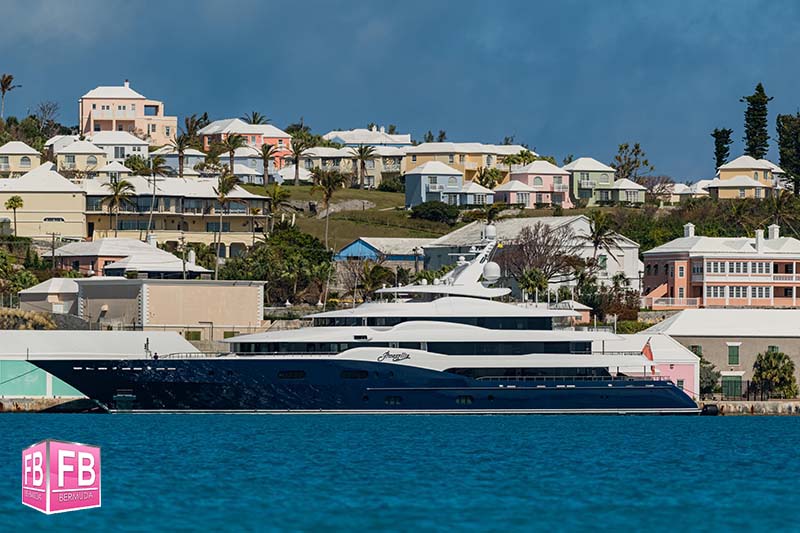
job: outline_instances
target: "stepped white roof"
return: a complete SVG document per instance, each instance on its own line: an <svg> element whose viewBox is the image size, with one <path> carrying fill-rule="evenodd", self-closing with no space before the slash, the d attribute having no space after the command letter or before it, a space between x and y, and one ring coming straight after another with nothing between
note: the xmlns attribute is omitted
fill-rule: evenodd
<svg viewBox="0 0 800 533"><path fill-rule="evenodd" d="M84 94L82 98L99 98L140 99L145 99L145 96L129 88L129 86L124 85L122 86L99 86Z"/></svg>
<svg viewBox="0 0 800 533"><path fill-rule="evenodd" d="M20 141L10 141L0 147L0 155L33 155L40 156L41 154L36 150L25 143Z"/></svg>
<svg viewBox="0 0 800 533"><path fill-rule="evenodd" d="M270 124L249 124L241 119L237 118L228 118L214 121L198 131L199 135L238 134L245 135L261 135L266 137L283 138L291 138L291 135L280 129Z"/></svg>
<svg viewBox="0 0 800 533"><path fill-rule="evenodd" d="M700 180L693 184L689 185L684 189L676 193L680 195L708 195L707 187L713 180L704 179L706 180Z"/></svg>
<svg viewBox="0 0 800 533"><path fill-rule="evenodd" d="M130 133L125 131L98 131L86 137L89 141L98 146L105 145L131 145L148 146L148 142L138 138Z"/></svg>
<svg viewBox="0 0 800 533"><path fill-rule="evenodd" d="M790 254L794 256L800 255L800 240L790 237L781 237L774 239L764 238L763 243L763 252L756 251L756 238L744 237L737 237L733 238L721 237L693 236L695 237L681 237L642 253L645 257L656 254L667 253L677 253L735 255L747 254L768 256L772 254Z"/></svg>
<svg viewBox="0 0 800 533"><path fill-rule="evenodd" d="M420 256L422 255L422 247L435 240L431 238L411 238L371 237L361 237L357 239L362 241L385 255L413 255L416 247Z"/></svg>
<svg viewBox="0 0 800 533"><path fill-rule="evenodd" d="M688 363L699 364L699 357L668 335L659 333L640 333L619 335L618 338L601 341L594 341L592 348L594 352L600 353L604 350L608 352L641 352L649 340L655 363ZM642 371L641 367L637 370Z"/></svg>
<svg viewBox="0 0 800 533"><path fill-rule="evenodd" d="M353 152L351 147L346 147L338 148L332 147L318 146L307 149L303 151L303 157L309 157L313 158L317 157L328 158L353 158Z"/></svg>
<svg viewBox="0 0 800 533"><path fill-rule="evenodd" d="M689 185L684 183L674 183L669 186L669 190L671 194L680 194L689 189Z"/></svg>
<svg viewBox="0 0 800 533"><path fill-rule="evenodd" d="M261 173L254 169L246 165L238 163L234 163L234 173L236 176L251 175L261 175Z"/></svg>
<svg viewBox="0 0 800 533"><path fill-rule="evenodd" d="M351 145L359 145L357 144L370 145L403 144L411 145L411 134L390 134L380 130L373 130L362 128L349 130L335 130L327 133L322 137L327 140L340 139L346 144Z"/></svg>
<svg viewBox="0 0 800 533"><path fill-rule="evenodd" d="M129 174L132 173L132 170L126 167L118 161L115 160L111 162L98 169L98 172L106 172L108 173L113 172L125 174Z"/></svg>
<svg viewBox="0 0 800 533"><path fill-rule="evenodd" d="M748 176L738 175L728 179L722 179L716 178L709 183L706 187L707 189L722 188L731 188L754 187L768 187L768 185L757 181Z"/></svg>
<svg viewBox="0 0 800 533"><path fill-rule="evenodd" d="M525 183L517 180L512 179L505 183L494 188L494 192L534 192L537 190Z"/></svg>
<svg viewBox="0 0 800 533"><path fill-rule="evenodd" d="M410 170L406 171L406 175L415 175L419 174L432 175L454 175L461 176L462 172L439 161L429 161Z"/></svg>
<svg viewBox="0 0 800 533"><path fill-rule="evenodd" d="M84 140L77 140L55 152L58 154L77 154L96 155L105 154L104 150L88 141Z"/></svg>
<svg viewBox="0 0 800 533"><path fill-rule="evenodd" d="M56 172L54 163L47 162L17 178L0 180L0 191L5 192L73 193L83 193L82 189Z"/></svg>
<svg viewBox="0 0 800 533"><path fill-rule="evenodd" d="M772 170L774 164L766 160L758 160L748 155L743 155L729 162L724 164L719 167L720 170L728 170L735 169L733 170L743 169L750 170L759 169Z"/></svg>
<svg viewBox="0 0 800 533"><path fill-rule="evenodd" d="M156 196L184 197L189 198L216 198L217 195L214 190L218 183L217 178L193 178L189 179L176 177L157 177L156 182ZM108 196L108 189L106 184L110 182L109 178L99 177L97 178L83 180L81 185L88 195L97 196ZM130 182L135 188L134 195L152 196L152 178L136 175L126 177L126 181ZM265 199L267 197L251 193L240 186L236 186L228 197L232 199Z"/></svg>
<svg viewBox="0 0 800 533"><path fill-rule="evenodd" d="M156 155L178 155L177 151L171 146L167 145L151 152L151 154ZM192 148L188 148L184 150L184 156L193 156L204 157L207 155L205 153L199 150Z"/></svg>
<svg viewBox="0 0 800 533"><path fill-rule="evenodd" d="M78 286L73 278L51 278L47 280L29 288L19 291L19 294L78 294Z"/></svg>
<svg viewBox="0 0 800 533"><path fill-rule="evenodd" d="M568 173L566 170L545 160L538 160L519 168L512 168L512 175L517 174L534 174L557 175L567 175Z"/></svg>
<svg viewBox="0 0 800 533"><path fill-rule="evenodd" d="M723 337L732 339L744 337L785 337L796 338L800 337L800 309L762 309L752 308L750 309L690 309L684 310L645 330L642 334L661 333L674 337Z"/></svg>
<svg viewBox="0 0 800 533"><path fill-rule="evenodd" d="M292 165L288 165L279 170L278 173L284 182L291 182L294 180L295 172L295 166L293 163ZM301 166L299 170L299 180L306 182L313 181L313 177L310 171L306 169Z"/></svg>
<svg viewBox="0 0 800 533"><path fill-rule="evenodd" d="M111 263L106 263L103 269L124 269L125 271L146 272L170 272L175 273L183 271L184 265L182 259L170 253L151 246L150 250L135 253L118 261ZM201 273L210 273L211 271L201 266L187 261L185 265L186 272Z"/></svg>
<svg viewBox="0 0 800 533"><path fill-rule="evenodd" d="M613 184L611 184L610 189L623 190L628 190L647 191L646 187L636 183L626 178L624 178L615 180Z"/></svg>
<svg viewBox="0 0 800 533"><path fill-rule="evenodd" d="M410 147L406 150L407 154L448 153L482 154L497 155L511 155L527 149L520 145L501 145L477 143L432 142L428 143L422 143L416 146Z"/></svg>
<svg viewBox="0 0 800 533"><path fill-rule="evenodd" d="M602 163L595 159L590 157L581 157L563 166L563 170L570 172L590 172L594 171L601 172L615 172L615 169Z"/></svg>
<svg viewBox="0 0 800 533"><path fill-rule="evenodd" d="M463 184L461 192L471 194L491 194L494 192L486 187L475 181L468 181Z"/></svg>
<svg viewBox="0 0 800 533"><path fill-rule="evenodd" d="M758 162L769 166L774 174L785 174L784 170L776 164L771 162L771 161L764 159L759 159Z"/></svg>
<svg viewBox="0 0 800 533"><path fill-rule="evenodd" d="M56 257L126 257L133 254L147 252L157 249L152 245L135 239L119 238L103 238L91 241L75 242L66 244L56 249L55 252ZM51 253L47 251L42 255L49 258Z"/></svg>

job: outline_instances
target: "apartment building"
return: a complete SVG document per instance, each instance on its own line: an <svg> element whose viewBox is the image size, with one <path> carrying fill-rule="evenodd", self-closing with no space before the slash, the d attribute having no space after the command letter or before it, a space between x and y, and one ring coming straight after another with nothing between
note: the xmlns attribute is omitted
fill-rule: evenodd
<svg viewBox="0 0 800 533"><path fill-rule="evenodd" d="M401 148L412 146L411 134L391 134L386 132L384 127L373 126L367 130L367 128L347 130L337 130L331 131L322 136L325 139L345 146L354 147L362 145L371 146L385 146Z"/></svg>
<svg viewBox="0 0 800 533"><path fill-rule="evenodd" d="M463 174L465 181L473 181L480 167L491 168L497 168L504 172L503 182L509 177L509 167L503 163L506 156L517 154L527 148L520 145L499 145L475 143L432 142L431 143L424 143L406 149L405 162L405 169L412 169L425 163L434 161L443 163L457 170Z"/></svg>
<svg viewBox="0 0 800 533"><path fill-rule="evenodd" d="M783 173L782 169L770 161L763 159L758 160L750 156L744 155L722 165L718 168L717 177L709 183L706 187L712 198L722 199L764 198L772 195Z"/></svg>
<svg viewBox="0 0 800 533"><path fill-rule="evenodd" d="M250 124L238 118L230 118L213 121L198 132L203 144L203 151L208 152L212 144L222 142L230 135L237 134L242 136L249 147L259 150L263 144L268 144L276 147L276 154L273 162L276 168L281 168L284 158L291 155L291 135L270 124Z"/></svg>
<svg viewBox="0 0 800 533"><path fill-rule="evenodd" d="M539 206L559 206L572 209L573 205L570 195L570 173L546 160L538 160L527 165L512 167L510 181L495 188L495 192L508 203L521 204L528 208Z"/></svg>
<svg viewBox="0 0 800 533"><path fill-rule="evenodd" d="M599 202L611 202L611 188L615 180L615 169L590 157L581 157L563 166L563 170L569 172L573 197L584 202L589 206L597 205Z"/></svg>
<svg viewBox="0 0 800 533"><path fill-rule="evenodd" d="M476 182L465 181L461 172L456 169L438 161L429 161L408 171L405 175L405 199L406 207L411 207L425 202L438 201L457 206L476 206L494 203L494 192Z"/></svg>
<svg viewBox="0 0 800 533"><path fill-rule="evenodd" d="M86 140L76 140L71 143L63 147L58 149L55 153L56 164L59 171L76 172L84 173L88 176L92 176L99 172L99 169L105 166L108 163L106 151Z"/></svg>
<svg viewBox="0 0 800 533"><path fill-rule="evenodd" d="M145 139L152 145L159 146L168 144L177 133L177 117L165 115L164 102L149 99L132 89L127 79L122 86L99 86L83 95L79 101L79 126L81 135L88 135L103 131L124 131Z"/></svg>
<svg viewBox="0 0 800 533"><path fill-rule="evenodd" d="M355 156L356 146L348 146L343 148L323 147L315 147L305 150L301 158L301 168L310 171L315 168L319 168L327 170L334 170L355 175L359 172L359 163ZM393 146L373 146L373 155L372 159L365 161L365 171L364 178L365 186L369 188L375 187L388 177L399 177L405 169L403 163L406 149Z"/></svg>
<svg viewBox="0 0 800 533"><path fill-rule="evenodd" d="M12 141L0 146L0 177L14 177L25 173L41 165L41 154L36 150L23 142L17 141Z"/></svg>
<svg viewBox="0 0 800 533"><path fill-rule="evenodd" d="M100 131L86 137L90 142L105 152L107 162L116 161L122 163L129 157L136 155L149 160L149 143L125 131Z"/></svg>
<svg viewBox="0 0 800 533"><path fill-rule="evenodd" d="M707 307L797 307L800 294L800 275L796 274L800 265L800 240L789 237L781 237L779 225L770 225L765 236L764 230L756 230L754 238L747 237L731 238L698 236L692 223L684 225L684 236L652 249L644 253L644 291L643 306L656 310Z"/></svg>

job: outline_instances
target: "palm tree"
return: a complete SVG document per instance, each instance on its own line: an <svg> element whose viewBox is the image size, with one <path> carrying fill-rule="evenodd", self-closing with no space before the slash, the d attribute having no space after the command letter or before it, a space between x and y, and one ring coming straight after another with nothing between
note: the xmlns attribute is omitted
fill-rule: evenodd
<svg viewBox="0 0 800 533"><path fill-rule="evenodd" d="M322 205L325 210L325 237L324 242L326 250L328 249L329 212L330 202L335 193L347 185L349 177L336 170L323 170L317 167L312 170L314 183L312 190L312 194L317 191L322 192Z"/></svg>
<svg viewBox="0 0 800 533"><path fill-rule="evenodd" d="M610 217L607 213L600 210L594 210L589 214L590 224L589 233L582 238L592 245L593 249L592 263L591 268L595 271L599 265L597 259L598 253L601 249L609 256L611 256L618 264L619 262L613 252L622 252L617 239L617 235L612 226Z"/></svg>
<svg viewBox="0 0 800 533"><path fill-rule="evenodd" d="M767 213L767 215L763 220L759 221L759 226L767 223L775 224L789 228L792 233L797 234L793 224L797 223L799 218L797 208L797 201L795 196L788 190L775 190L772 195L760 201Z"/></svg>
<svg viewBox="0 0 800 533"><path fill-rule="evenodd" d="M258 112L254 111L241 117L241 119L249 124L258 125L268 124L271 122L270 119Z"/></svg>
<svg viewBox="0 0 800 533"><path fill-rule="evenodd" d="M133 204L131 198L135 193L135 187L128 180L120 180L120 181L104 183L104 186L109 190L109 194L101 200L108 205L110 227L111 223L112 214L116 214L114 225L115 239L118 235L118 216L120 208L127 204Z"/></svg>
<svg viewBox="0 0 800 533"><path fill-rule="evenodd" d="M229 196L238 185L238 178L230 172L224 172L219 176L217 185L214 189L219 207L219 221L217 234L218 238L215 243L215 248L217 259L215 263L215 280L218 279L219 265L219 250L221 243L221 235L223 227L223 214L225 206L230 200Z"/></svg>
<svg viewBox="0 0 800 533"><path fill-rule="evenodd" d="M24 203L23 198L17 195L9 197L5 204L5 208L13 211L14 227L14 234L16 238L18 236L17 223L17 219L16 215L17 209L24 207Z"/></svg>
<svg viewBox="0 0 800 533"><path fill-rule="evenodd" d="M21 88L21 85L16 85L13 83L14 79L14 76L10 74L5 73L0 76L0 119L4 118L4 107L6 94L16 88Z"/></svg>
<svg viewBox="0 0 800 533"><path fill-rule="evenodd" d="M295 167L294 186L299 186L299 178L300 160L304 151L311 147L308 138L303 134L292 137L291 146L291 154Z"/></svg>
<svg viewBox="0 0 800 533"><path fill-rule="evenodd" d="M474 180L486 188L493 189L498 182L502 179L502 172L495 168L479 167Z"/></svg>
<svg viewBox="0 0 800 533"><path fill-rule="evenodd" d="M278 150L275 145L267 144L266 143L261 145L259 155L261 157L263 164L263 185L266 187L268 183L269 171L269 162L274 160Z"/></svg>
<svg viewBox="0 0 800 533"><path fill-rule="evenodd" d="M256 245L255 244L255 219L261 212L261 208L255 207L250 207L249 212L251 219L252 246Z"/></svg>
<svg viewBox="0 0 800 533"><path fill-rule="evenodd" d="M542 294L546 293L548 288L548 280L543 272L536 267L527 269L520 273L517 282L520 288L525 291L528 296Z"/></svg>
<svg viewBox="0 0 800 533"><path fill-rule="evenodd" d="M196 113L184 118L184 130L190 141L191 145L198 148L202 148L202 144L198 138L199 132L201 129L208 125L209 121L207 112L198 117Z"/></svg>
<svg viewBox="0 0 800 533"><path fill-rule="evenodd" d="M278 183L274 183L271 187L267 189L267 194L270 198L269 204L270 216L270 233L274 227L274 223L277 213L283 210L283 208L289 205L289 199L291 195L290 191Z"/></svg>
<svg viewBox="0 0 800 533"><path fill-rule="evenodd" d="M247 145L245 139L242 135L236 134L228 134L222 144L222 145L229 155L229 162L230 160L229 169L232 175L234 172L234 165L235 151Z"/></svg>
<svg viewBox="0 0 800 533"><path fill-rule="evenodd" d="M519 164L526 165L531 163L539 159L534 153L527 149L522 149L517 155L519 158Z"/></svg>
<svg viewBox="0 0 800 533"><path fill-rule="evenodd" d="M147 230L147 234L150 234L152 227L152 222L156 199L156 182L158 176L163 176L168 170L164 157L160 155L156 155L151 157L150 161L148 163L148 173L152 181L152 195L151 199Z"/></svg>
<svg viewBox="0 0 800 533"><path fill-rule="evenodd" d="M178 155L178 174L180 178L183 178L184 170L184 157L185 151L191 147L191 139L187 134L181 133L174 138L170 143L172 147Z"/></svg>
<svg viewBox="0 0 800 533"><path fill-rule="evenodd" d="M359 187L364 190L365 185L366 163L376 157L375 148L372 146L360 144L357 148L355 147L351 148L351 152L358 165Z"/></svg>
<svg viewBox="0 0 800 533"><path fill-rule="evenodd" d="M503 163L508 166L508 171L510 177L512 168L513 165L518 165L522 164L522 159L519 153L515 154L508 155L503 158Z"/></svg>

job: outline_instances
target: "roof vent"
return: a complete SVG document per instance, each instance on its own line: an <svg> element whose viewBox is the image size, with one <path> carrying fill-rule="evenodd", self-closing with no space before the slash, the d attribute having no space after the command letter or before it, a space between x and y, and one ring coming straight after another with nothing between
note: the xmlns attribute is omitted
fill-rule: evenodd
<svg viewBox="0 0 800 533"><path fill-rule="evenodd" d="M695 235L695 225L690 222L684 225L684 237L694 237Z"/></svg>
<svg viewBox="0 0 800 533"><path fill-rule="evenodd" d="M770 240L779 239L780 235L780 226L776 224L771 224L773 225L768 226L768 237Z"/></svg>
<svg viewBox="0 0 800 533"><path fill-rule="evenodd" d="M755 231L755 243L757 252L762 252L764 248L764 229L759 229Z"/></svg>
<svg viewBox="0 0 800 533"><path fill-rule="evenodd" d="M124 86L127 90L129 87L129 80L127 79L126 78L124 82Z"/></svg>

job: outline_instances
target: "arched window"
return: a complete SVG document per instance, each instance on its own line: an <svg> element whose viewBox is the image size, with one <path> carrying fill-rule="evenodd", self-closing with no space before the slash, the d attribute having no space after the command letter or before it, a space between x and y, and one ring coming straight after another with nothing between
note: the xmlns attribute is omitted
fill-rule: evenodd
<svg viewBox="0 0 800 533"><path fill-rule="evenodd" d="M533 185L534 187L541 186L543 185L543 181L542 177L536 176L535 178L534 176Z"/></svg>
<svg viewBox="0 0 800 533"><path fill-rule="evenodd" d="M25 167L30 167L31 165L31 159L27 156L22 156L20 160L20 166Z"/></svg>
<svg viewBox="0 0 800 533"><path fill-rule="evenodd" d="M448 186L450 187L454 187L458 185L458 181L456 177L452 177L448 178Z"/></svg>
<svg viewBox="0 0 800 533"><path fill-rule="evenodd" d="M91 165L93 166L97 164L97 159L95 156L91 155L87 157L87 165Z"/></svg>
<svg viewBox="0 0 800 533"><path fill-rule="evenodd" d="M609 178L608 174L604 174L606 173L600 175L600 182L603 183L609 183Z"/></svg>

